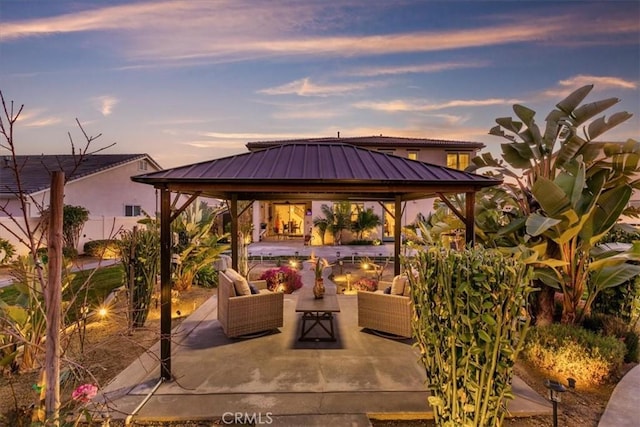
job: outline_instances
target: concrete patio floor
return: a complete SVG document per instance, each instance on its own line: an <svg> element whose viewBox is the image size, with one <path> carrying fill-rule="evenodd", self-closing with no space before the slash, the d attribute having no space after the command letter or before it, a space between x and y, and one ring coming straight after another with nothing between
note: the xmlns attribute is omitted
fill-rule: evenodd
<svg viewBox="0 0 640 427"><path fill-rule="evenodd" d="M213 296L174 330L172 344L172 381L159 383L159 343L115 378L103 391L111 416L115 419L129 418L137 421L220 420L228 421L237 414L249 414L255 423L276 426L328 425L369 426L369 417L387 419L415 419L432 417L425 385L425 373L418 361L418 353L409 340L394 340L378 336L358 327L356 296L338 295L341 311L337 316L337 342L301 342L297 339L300 332L300 318L294 309L301 290L284 297L284 327L268 335L250 339L230 339L225 336L217 319L217 298ZM510 416L548 415L552 411L549 403L517 377L513 380L513 390L516 398L508 404ZM303 281L308 284L313 278L313 272L303 272Z"/></svg>

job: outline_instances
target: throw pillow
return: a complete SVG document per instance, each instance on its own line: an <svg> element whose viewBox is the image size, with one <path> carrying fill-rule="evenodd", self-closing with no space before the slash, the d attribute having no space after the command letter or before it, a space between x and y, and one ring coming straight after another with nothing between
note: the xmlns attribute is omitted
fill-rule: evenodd
<svg viewBox="0 0 640 427"><path fill-rule="evenodd" d="M384 294L391 294L391 286L388 286L388 287L384 289Z"/></svg>
<svg viewBox="0 0 640 427"><path fill-rule="evenodd" d="M252 295L258 294L260 293L258 288L253 283L249 283L249 287Z"/></svg>
<svg viewBox="0 0 640 427"><path fill-rule="evenodd" d="M238 296L250 295L251 291L248 283L246 279L237 272L231 269L227 269L225 273L229 276L232 281L233 281L236 294Z"/></svg>
<svg viewBox="0 0 640 427"><path fill-rule="evenodd" d="M409 281L407 280L404 287L403 296L411 297L411 290Z"/></svg>
<svg viewBox="0 0 640 427"><path fill-rule="evenodd" d="M401 275L396 275L393 279L391 287L391 294L394 295L402 295L404 291L405 285L407 279L405 276Z"/></svg>

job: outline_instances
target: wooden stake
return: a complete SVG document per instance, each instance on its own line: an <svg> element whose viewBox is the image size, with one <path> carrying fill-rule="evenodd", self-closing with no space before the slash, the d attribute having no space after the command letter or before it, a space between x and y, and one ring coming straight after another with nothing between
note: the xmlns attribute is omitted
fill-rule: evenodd
<svg viewBox="0 0 640 427"><path fill-rule="evenodd" d="M63 223L64 174L61 170L52 173L51 181L49 235L48 240L48 280L45 297L46 318L47 322L45 364L46 391L45 398L45 411L47 420L51 420L55 426L59 426L60 392L60 387L59 383L61 350L60 345L61 315L61 280L63 255L62 251L63 241L62 235Z"/></svg>

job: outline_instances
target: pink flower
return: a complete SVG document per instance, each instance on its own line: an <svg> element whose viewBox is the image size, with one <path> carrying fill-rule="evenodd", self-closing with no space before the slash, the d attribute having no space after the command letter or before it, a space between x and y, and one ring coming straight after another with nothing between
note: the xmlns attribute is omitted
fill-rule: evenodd
<svg viewBox="0 0 640 427"><path fill-rule="evenodd" d="M78 401L85 403L88 402L97 395L98 388L92 384L83 384L78 387L73 391L72 395L72 399Z"/></svg>

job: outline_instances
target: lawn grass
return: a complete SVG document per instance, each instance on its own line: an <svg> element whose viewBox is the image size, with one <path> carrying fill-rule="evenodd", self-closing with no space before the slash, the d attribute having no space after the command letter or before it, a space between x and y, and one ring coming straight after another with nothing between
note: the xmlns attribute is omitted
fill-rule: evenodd
<svg viewBox="0 0 640 427"><path fill-rule="evenodd" d="M72 322L79 315L80 307L85 303L85 292L86 294L86 303L90 310L94 310L99 307L112 290L113 290L123 285L123 269L122 265L118 264L112 266L100 268L94 272L91 270L85 270L72 273L74 276L69 289L66 290L63 295L63 302L68 302L72 300L74 295L78 294L71 306L67 311L67 321ZM4 288L0 289L0 298L10 305L15 303L20 294L15 285L11 285ZM87 286L82 288L90 275L91 278Z"/></svg>

